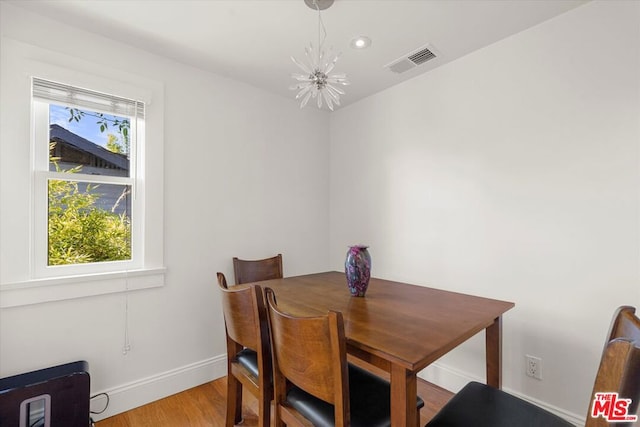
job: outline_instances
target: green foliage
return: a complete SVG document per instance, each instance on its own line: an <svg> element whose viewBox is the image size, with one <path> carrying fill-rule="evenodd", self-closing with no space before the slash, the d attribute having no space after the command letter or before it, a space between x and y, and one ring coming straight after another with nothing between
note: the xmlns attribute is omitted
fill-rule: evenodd
<svg viewBox="0 0 640 427"><path fill-rule="evenodd" d="M85 192L81 192L76 181L50 180L48 186L49 197L48 232L48 251L49 265L61 265L107 261L126 260L131 258L131 233L130 220L124 215L119 215L94 206L99 196L95 191L97 186L88 185ZM78 167L66 172L75 172L80 171Z"/></svg>
<svg viewBox="0 0 640 427"><path fill-rule="evenodd" d="M100 131L104 132L109 129L109 125L117 127L123 139L122 152L127 153L129 148L130 141L129 139L130 121L125 118L121 120L119 119L111 119L106 115L102 113L84 111L76 108L66 107L70 114L68 121L70 122L74 121L78 122L86 116L93 117L97 119L96 123L99 127Z"/></svg>
<svg viewBox="0 0 640 427"><path fill-rule="evenodd" d="M63 265L124 260L131 260L131 224L129 218L95 206L100 196L96 190L98 186L87 185L85 191L81 191L76 181L58 180L48 180L48 265ZM70 114L69 121L79 121L88 116L96 118L101 132L108 130L110 126L118 129L122 139L122 145L116 135L109 134L106 148L114 153L127 154L129 149L129 134L130 124L128 119L112 119L101 113L85 111L73 108L67 108ZM58 172L77 173L81 171L82 165L62 172L59 167L56 158L50 158ZM126 190L113 206L114 210L125 194ZM54 144L50 144L51 151Z"/></svg>
<svg viewBox="0 0 640 427"><path fill-rule="evenodd" d="M107 150L108 150L114 153L121 154L126 154L125 149L118 141L118 137L116 135L112 134L108 134L108 140L106 146Z"/></svg>

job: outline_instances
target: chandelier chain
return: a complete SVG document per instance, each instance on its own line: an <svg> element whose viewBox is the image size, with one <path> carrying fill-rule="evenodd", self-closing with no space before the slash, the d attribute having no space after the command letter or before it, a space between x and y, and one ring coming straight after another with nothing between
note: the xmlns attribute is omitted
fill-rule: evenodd
<svg viewBox="0 0 640 427"><path fill-rule="evenodd" d="M321 54L324 44L327 35L325 26L322 19L321 11L318 4L317 0L313 0L313 2L316 7L318 14L318 63L320 62L320 58ZM321 36L320 38L321 28L323 33L322 42L321 41Z"/></svg>

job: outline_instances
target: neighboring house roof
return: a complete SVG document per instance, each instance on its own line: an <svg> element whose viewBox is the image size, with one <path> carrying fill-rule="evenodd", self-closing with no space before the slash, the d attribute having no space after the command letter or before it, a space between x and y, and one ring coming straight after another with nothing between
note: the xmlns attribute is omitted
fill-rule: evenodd
<svg viewBox="0 0 640 427"><path fill-rule="evenodd" d="M52 124L50 127L50 140L56 142L68 144L78 150L86 152L111 164L120 169L129 170L129 161L124 155L112 152L103 147L77 135L58 125Z"/></svg>

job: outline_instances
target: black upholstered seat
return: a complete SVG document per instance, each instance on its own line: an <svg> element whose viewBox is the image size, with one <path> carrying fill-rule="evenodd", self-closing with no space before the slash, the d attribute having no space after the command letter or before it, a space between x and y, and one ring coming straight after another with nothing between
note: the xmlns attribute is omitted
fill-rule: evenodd
<svg viewBox="0 0 640 427"><path fill-rule="evenodd" d="M470 382L447 403L442 409L426 426L431 427L460 427L464 426L473 427L574 427L574 425L555 415L543 410L532 404L500 390L477 382Z"/></svg>
<svg viewBox="0 0 640 427"><path fill-rule="evenodd" d="M380 377L370 373L362 368L349 364L348 369L350 393L349 399L351 414L350 427L390 427L390 384ZM297 387L293 387L287 394L287 403L293 407L316 427L335 427L334 416L334 406L309 394ZM418 410L424 406L424 401L419 396L417 404Z"/></svg>
<svg viewBox="0 0 640 427"><path fill-rule="evenodd" d="M246 348L236 354L237 362L247 369L250 373L256 377L259 377L258 356L256 352L250 349Z"/></svg>
<svg viewBox="0 0 640 427"><path fill-rule="evenodd" d="M539 407L507 393L484 384L470 382L445 405L425 427L573 427L573 424ZM598 393L615 393L622 399L628 399L628 415L637 414L638 406L640 402L640 320L635 314L635 307L623 306L616 310L603 351L597 375L591 395L591 403L588 408L585 427L608 427L612 424L601 413L594 416L589 412ZM617 425L631 425L628 423L613 423Z"/></svg>

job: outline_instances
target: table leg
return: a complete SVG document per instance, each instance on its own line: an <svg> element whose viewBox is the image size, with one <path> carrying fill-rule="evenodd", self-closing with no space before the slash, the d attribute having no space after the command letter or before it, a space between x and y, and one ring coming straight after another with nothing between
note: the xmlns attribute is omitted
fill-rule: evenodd
<svg viewBox="0 0 640 427"><path fill-rule="evenodd" d="M391 427L417 427L418 422L416 401L417 397L417 375L398 365L392 365L390 377L391 391Z"/></svg>
<svg viewBox="0 0 640 427"><path fill-rule="evenodd" d="M499 389L501 388L502 356L502 317L498 316L490 326L486 328L486 380L487 384Z"/></svg>

